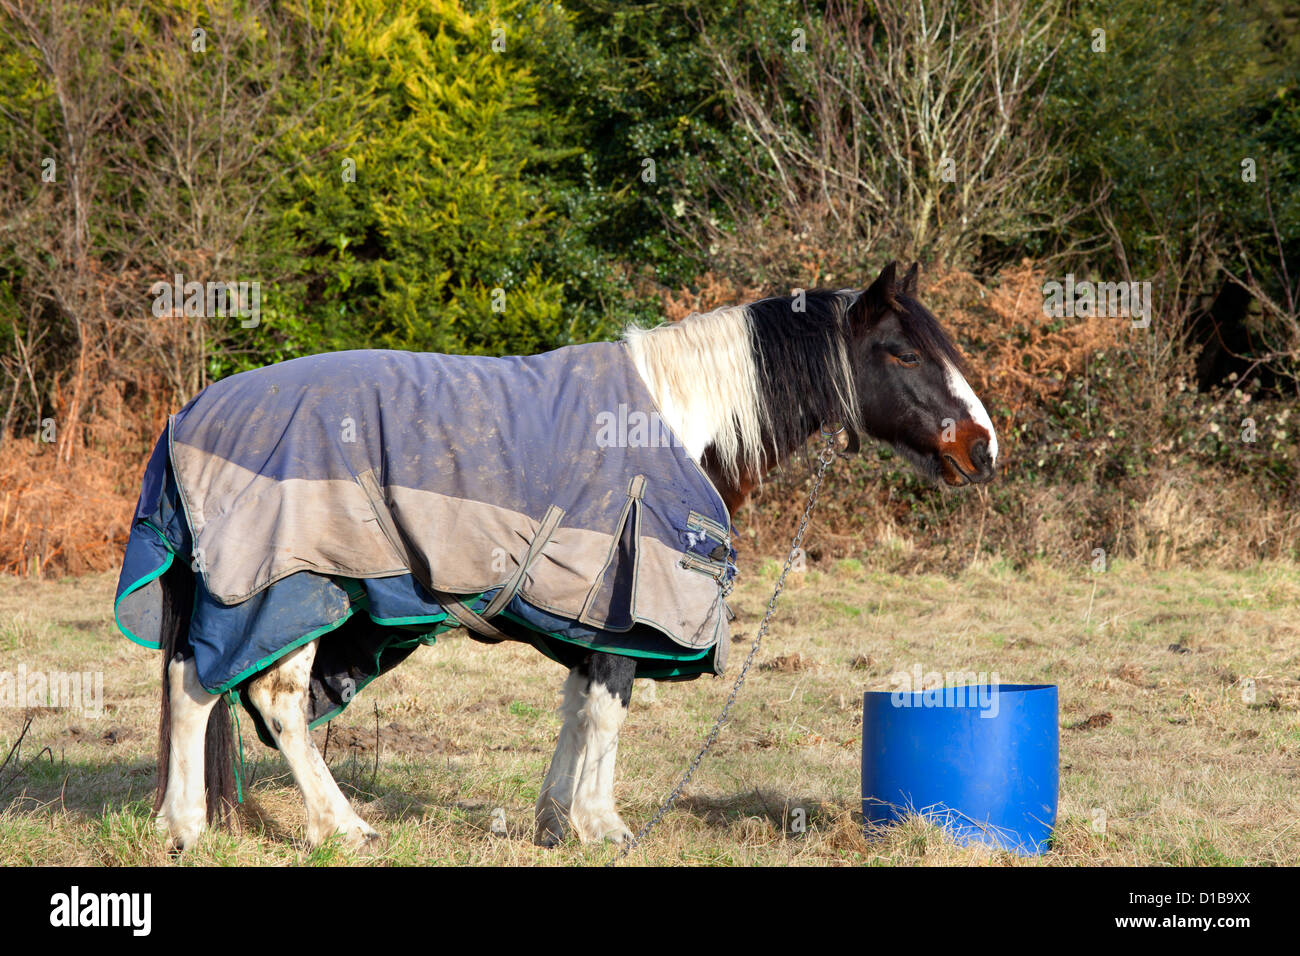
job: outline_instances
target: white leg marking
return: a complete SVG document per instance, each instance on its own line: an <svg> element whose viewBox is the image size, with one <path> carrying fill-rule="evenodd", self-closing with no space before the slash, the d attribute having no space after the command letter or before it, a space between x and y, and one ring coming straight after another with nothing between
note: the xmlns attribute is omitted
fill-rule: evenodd
<svg viewBox="0 0 1300 956"><path fill-rule="evenodd" d="M336 834L343 835L350 846L359 848L378 838L378 834L357 815L341 792L308 732L307 703L309 680L317 642L313 641L292 651L252 682L249 689L249 698L264 720L282 754L288 762L305 801L307 810L307 840L314 847Z"/></svg>
<svg viewBox="0 0 1300 956"><path fill-rule="evenodd" d="M588 691L581 716L581 731L585 740L585 752L580 762L570 817L575 830L582 842L596 842L607 838L621 844L633 836L615 809L613 791L618 735L628 712L621 700L600 684L593 684Z"/></svg>
<svg viewBox="0 0 1300 956"><path fill-rule="evenodd" d="M563 721L555 752L540 792L536 807L536 828L535 843L546 846L553 846L562 840L567 828L573 798L578 766L582 759L585 740L581 732L581 712L585 702L587 679L575 669L571 670L563 686L563 701L560 711Z"/></svg>
<svg viewBox="0 0 1300 956"><path fill-rule="evenodd" d="M199 681L193 657L181 662L171 661L167 673L170 696L170 726L168 782L156 823L159 830L168 833L171 848L183 850L194 845L206 824L206 806L204 768L204 750L208 718L221 697L205 691Z"/></svg>

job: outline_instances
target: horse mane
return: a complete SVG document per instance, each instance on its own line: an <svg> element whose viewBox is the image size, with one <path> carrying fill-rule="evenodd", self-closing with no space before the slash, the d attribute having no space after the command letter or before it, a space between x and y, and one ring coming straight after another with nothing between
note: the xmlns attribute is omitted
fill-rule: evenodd
<svg viewBox="0 0 1300 956"><path fill-rule="evenodd" d="M851 357L851 309L858 296L855 292L812 289L799 296L770 297L748 304L754 350L758 363L764 421L773 450L779 455L800 446L817 423L837 421L855 429L861 426ZM750 472L760 476L763 469L757 468Z"/></svg>
<svg viewBox="0 0 1300 956"><path fill-rule="evenodd" d="M681 321L646 329L630 326L623 334L633 359L668 424L698 462L711 446L722 471L734 482L742 469L759 472L768 404L764 399L747 306L734 306L691 315Z"/></svg>
<svg viewBox="0 0 1300 956"><path fill-rule="evenodd" d="M863 293L858 290L811 289L798 296L779 296L691 315L680 321L647 329L630 327L623 332L637 365L668 421L690 452L698 456L709 446L721 471L734 483L743 471L757 479L775 462L763 460L770 451L782 454L801 445L813 427L822 422L837 422L862 430L850 352L853 310ZM963 368L962 358L934 316L910 295L897 294L891 302L909 344L927 357ZM691 435L707 434L707 440L691 440L683 431Z"/></svg>

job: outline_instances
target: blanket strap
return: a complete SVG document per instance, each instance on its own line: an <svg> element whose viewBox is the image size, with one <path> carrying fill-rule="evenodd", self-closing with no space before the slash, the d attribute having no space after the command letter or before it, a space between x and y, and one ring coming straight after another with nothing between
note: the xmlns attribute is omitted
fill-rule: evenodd
<svg viewBox="0 0 1300 956"><path fill-rule="evenodd" d="M501 612L517 594L526 574L554 533L564 515L564 510L552 504L548 509L522 560L516 570L480 615L454 596L434 591L434 597L457 621L481 639L493 642L508 640L510 638L490 623L491 619Z"/></svg>
<svg viewBox="0 0 1300 956"><path fill-rule="evenodd" d="M478 639L491 643L506 641L510 638L494 626L488 621L454 596L443 592L434 591L433 595L440 605L462 626L473 633Z"/></svg>
<svg viewBox="0 0 1300 956"><path fill-rule="evenodd" d="M487 619L493 618L503 610L515 596L523 582L524 577L553 535L564 515L564 510L552 504L545 514L522 560L511 577L483 611L482 616Z"/></svg>
<svg viewBox="0 0 1300 956"><path fill-rule="evenodd" d="M224 696L224 702L233 715L238 749L238 755L237 762L232 755L232 763L236 786L237 802L243 804L242 780L245 775L242 730L239 719L239 712L240 696L238 690L231 689Z"/></svg>
<svg viewBox="0 0 1300 956"><path fill-rule="evenodd" d="M454 595L431 588L431 581L420 580L433 596L456 621L482 640L493 643L511 639L489 621L502 611L515 596L522 584L525 575L554 533L564 514L564 510L552 504L544 516L519 566L480 615ZM373 470L369 470L357 476L357 480L368 496L381 529L399 554L407 554L408 563L413 565L402 537L388 512L383 491Z"/></svg>

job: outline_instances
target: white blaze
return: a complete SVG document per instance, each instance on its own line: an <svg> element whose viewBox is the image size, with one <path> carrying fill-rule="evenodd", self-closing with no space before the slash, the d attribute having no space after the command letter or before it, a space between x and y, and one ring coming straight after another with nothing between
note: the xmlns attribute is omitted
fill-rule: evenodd
<svg viewBox="0 0 1300 956"><path fill-rule="evenodd" d="M971 419L986 430L989 436L988 448L992 461L995 465L998 455L998 446L996 434L990 418L985 408L964 377L951 363L945 362L945 378L951 393L960 401L964 403Z"/></svg>

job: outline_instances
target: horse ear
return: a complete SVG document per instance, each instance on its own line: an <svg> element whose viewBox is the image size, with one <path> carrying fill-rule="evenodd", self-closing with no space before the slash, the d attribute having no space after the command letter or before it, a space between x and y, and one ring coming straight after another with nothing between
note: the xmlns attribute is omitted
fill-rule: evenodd
<svg viewBox="0 0 1300 956"><path fill-rule="evenodd" d="M910 297L915 297L917 290L918 284L919 262L914 261L911 267L903 278L899 287L899 292Z"/></svg>
<svg viewBox="0 0 1300 956"><path fill-rule="evenodd" d="M855 326L874 319L886 311L898 308L897 296L896 263L891 260L883 269L874 282L865 290L854 304L849 317Z"/></svg>

